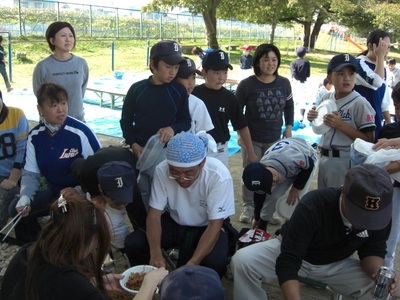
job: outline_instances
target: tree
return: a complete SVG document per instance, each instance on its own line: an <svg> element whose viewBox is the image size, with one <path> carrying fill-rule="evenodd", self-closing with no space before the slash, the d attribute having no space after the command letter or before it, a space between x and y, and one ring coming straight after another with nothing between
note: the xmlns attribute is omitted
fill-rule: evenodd
<svg viewBox="0 0 400 300"><path fill-rule="evenodd" d="M183 8L187 8L189 12L195 15L201 12L206 28L206 43L209 48L218 49L217 32L217 9L219 5L223 0L203 0L199 1L193 0L154 0L142 9L146 12L152 12L156 11L171 10L176 7Z"/></svg>

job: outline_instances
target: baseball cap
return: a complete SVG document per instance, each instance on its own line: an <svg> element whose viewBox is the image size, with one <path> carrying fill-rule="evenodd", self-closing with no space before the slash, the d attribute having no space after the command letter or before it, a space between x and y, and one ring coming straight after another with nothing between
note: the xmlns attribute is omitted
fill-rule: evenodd
<svg viewBox="0 0 400 300"><path fill-rule="evenodd" d="M304 46L300 46L300 47L296 49L296 54L297 56L302 57L307 53L308 53L308 51Z"/></svg>
<svg viewBox="0 0 400 300"><path fill-rule="evenodd" d="M392 199L393 189L391 179L388 172L377 166L370 164L361 164L355 166L348 171L345 177L344 185L345 199L345 210L347 218L353 226L360 229L375 230L380 230L386 227L390 222L392 214Z"/></svg>
<svg viewBox="0 0 400 300"><path fill-rule="evenodd" d="M182 57L186 60L185 61L184 63L180 65L179 70L176 76L176 78L182 78L186 79L188 78L195 73L199 75L203 75L202 74L198 69L197 71L196 66L193 60L188 57Z"/></svg>
<svg viewBox="0 0 400 300"><path fill-rule="evenodd" d="M129 163L122 161L112 161L107 163L100 167L97 173L99 184L107 196L118 206L124 204L133 202L133 195L134 181L136 180L136 176L135 172Z"/></svg>
<svg viewBox="0 0 400 300"><path fill-rule="evenodd" d="M260 163L249 163L245 168L242 176L243 182L248 190L253 191L259 193L266 193L271 194L272 183L273 181L273 176L271 172L265 166Z"/></svg>
<svg viewBox="0 0 400 300"><path fill-rule="evenodd" d="M343 53L341 54L335 55L330 61L327 68L327 73L333 72L337 72L344 68L346 66L352 66L357 73L357 62L355 57L347 53Z"/></svg>
<svg viewBox="0 0 400 300"><path fill-rule="evenodd" d="M160 285L160 300L168 300L172 299L177 300L195 299L208 300L225 300L224 290L219 276L215 270L206 267L195 265L184 265L173 271L164 278Z"/></svg>
<svg viewBox="0 0 400 300"><path fill-rule="evenodd" d="M329 82L328 78L325 78L323 81L323 85L326 86Z"/></svg>
<svg viewBox="0 0 400 300"><path fill-rule="evenodd" d="M182 51L180 46L177 42L170 40L164 40L159 42L152 46L150 54L150 58L153 59L156 57L158 57L166 63L170 65L182 64L185 60L182 56Z"/></svg>
<svg viewBox="0 0 400 300"><path fill-rule="evenodd" d="M253 49L254 48L250 45L246 44L244 46L240 47L240 49L245 50L252 51Z"/></svg>
<svg viewBox="0 0 400 300"><path fill-rule="evenodd" d="M221 50L213 50L215 51L208 52L203 59L202 63L202 67L205 68L207 67L215 71L218 71L226 68L227 67L232 70L233 68L231 64L229 64L229 58L227 53Z"/></svg>

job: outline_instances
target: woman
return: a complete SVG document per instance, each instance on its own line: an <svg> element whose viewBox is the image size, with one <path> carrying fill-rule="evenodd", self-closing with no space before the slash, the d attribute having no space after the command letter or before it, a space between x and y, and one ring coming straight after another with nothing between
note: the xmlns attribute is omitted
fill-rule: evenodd
<svg viewBox="0 0 400 300"><path fill-rule="evenodd" d="M54 83L43 83L37 91L38 110L44 121L32 129L28 137L25 162L22 172L20 198L16 197L10 205L9 212L12 217L27 206L22 218L15 228L16 238L27 242L36 240L41 227L37 220L38 217L49 215L49 209L52 202L59 197L60 191L65 188L79 186L79 182L72 174L70 168L73 162L79 158L86 158L98 150L101 146L94 132L85 124L68 116L68 93L63 87ZM47 180L48 185L40 188L40 179L42 175Z"/></svg>
<svg viewBox="0 0 400 300"><path fill-rule="evenodd" d="M66 299L105 299L112 300L103 292L108 291L123 291L118 282L124 276L111 274L104 276L101 267L106 256L110 249L111 243L110 232L103 209L79 195L73 196L60 197L51 207L51 213L52 217L43 229L37 242L27 244L21 248L11 261L4 277L0 293L1 299L15 300L30 299L34 300L53 299L61 300ZM168 272L164 269L160 269L147 275L144 282L138 299L151 299L147 294L145 298L141 296L145 291L153 294L156 287Z"/></svg>
<svg viewBox="0 0 400 300"><path fill-rule="evenodd" d="M388 33L380 29L375 29L367 36L367 50L358 55L357 62L358 71L355 88L354 89L367 99L376 112L375 119L376 128L374 133L377 137L382 127L382 122L384 119L386 123L391 123L389 108L391 103L390 96L385 83L384 82L386 78L385 65L385 61L390 49L390 37Z"/></svg>
<svg viewBox="0 0 400 300"><path fill-rule="evenodd" d="M9 217L8 208L10 203L19 191L19 184L18 184L21 174L21 163L23 159L25 151L27 138L29 131L29 125L24 113L21 109L13 107L7 107L3 102L2 95L0 91L0 162L1 160L0 169L0 228L3 228L6 224Z"/></svg>
<svg viewBox="0 0 400 300"><path fill-rule="evenodd" d="M292 129L294 114L294 110L293 97L290 82L287 78L278 75L278 71L281 61L281 57L279 49L275 46L271 44L262 44L256 48L254 56L253 63L254 75L251 76L241 81L236 90L236 96L242 108L246 107L245 115L251 135L254 152L260 160L267 149L281 138L281 134L284 116L286 128L282 136L287 138L292 136ZM242 196L244 203L244 209L240 217L240 221L246 223L251 223L253 216L253 194L242 183ZM246 149L242 147L243 168L247 166L246 157ZM271 224L279 224L279 219L275 219L269 220Z"/></svg>
<svg viewBox="0 0 400 300"><path fill-rule="evenodd" d="M46 82L53 82L63 85L68 92L69 96L69 115L79 120L84 121L83 100L87 85L89 76L88 64L83 58L73 55L70 51L74 49L76 45L76 36L73 28L68 22L54 22L47 28L46 37L49 47L53 54L39 62L36 66L33 73L33 90L36 96L40 85Z"/></svg>

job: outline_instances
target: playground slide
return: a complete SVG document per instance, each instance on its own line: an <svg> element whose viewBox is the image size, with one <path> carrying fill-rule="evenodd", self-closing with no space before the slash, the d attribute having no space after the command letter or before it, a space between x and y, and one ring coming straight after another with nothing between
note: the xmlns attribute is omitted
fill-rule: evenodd
<svg viewBox="0 0 400 300"><path fill-rule="evenodd" d="M344 38L352 44L362 51L366 50L358 44L345 34L344 33L339 31L340 30L337 30L339 34L343 35Z"/></svg>

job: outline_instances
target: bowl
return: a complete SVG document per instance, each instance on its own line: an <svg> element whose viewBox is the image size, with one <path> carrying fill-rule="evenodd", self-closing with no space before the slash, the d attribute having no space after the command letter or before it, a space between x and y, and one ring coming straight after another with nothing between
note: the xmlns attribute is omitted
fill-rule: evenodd
<svg viewBox="0 0 400 300"><path fill-rule="evenodd" d="M139 265L130 268L126 270L121 274L125 276L125 277L119 281L122 288L126 291L133 294L137 294L139 290L133 290L126 287L126 282L128 281L131 274L132 273L147 273L158 268L148 265Z"/></svg>
<svg viewBox="0 0 400 300"><path fill-rule="evenodd" d="M123 78L124 72L122 71L115 71L114 73L114 77L119 80L121 80Z"/></svg>
<svg viewBox="0 0 400 300"><path fill-rule="evenodd" d="M289 220L292 214L296 207L298 202L297 202L293 205L288 205L286 202L288 195L289 194L285 194L278 199L276 203L276 212L280 218L284 219L285 220Z"/></svg>

